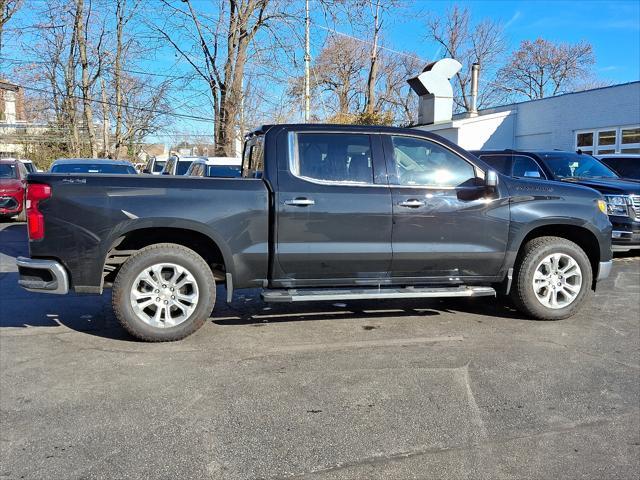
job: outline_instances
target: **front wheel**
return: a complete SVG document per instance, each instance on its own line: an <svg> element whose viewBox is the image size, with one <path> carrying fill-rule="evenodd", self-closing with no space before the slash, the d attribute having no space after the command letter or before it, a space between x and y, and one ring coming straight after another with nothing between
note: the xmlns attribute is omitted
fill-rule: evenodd
<svg viewBox="0 0 640 480"><path fill-rule="evenodd" d="M216 294L215 281L211 270L202 257L192 250L178 244L156 244L144 248L129 258L120 269L113 285L112 302L116 317L123 327L136 338L147 341L172 341L182 339L194 332L202 326L213 310Z"/></svg>
<svg viewBox="0 0 640 480"><path fill-rule="evenodd" d="M575 243L560 237L539 237L528 242L519 258L514 274L514 284L511 291L511 296L518 310L537 319L544 320L558 320L570 317L578 311L590 293L592 281L592 269L588 258L584 251Z"/></svg>

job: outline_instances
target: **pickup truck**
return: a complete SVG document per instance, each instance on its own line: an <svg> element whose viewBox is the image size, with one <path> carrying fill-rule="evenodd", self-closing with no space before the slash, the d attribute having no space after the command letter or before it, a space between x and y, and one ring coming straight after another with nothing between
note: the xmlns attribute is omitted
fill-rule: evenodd
<svg viewBox="0 0 640 480"><path fill-rule="evenodd" d="M417 130L382 127L310 124L265 126L246 136L241 178L67 174L30 174L27 197L30 258L18 258L19 283L29 291L65 294L70 290L98 295L111 286L113 310L122 326L140 340L163 341L182 339L201 327L213 310L218 282L226 285L226 301L231 301L235 289L260 288L266 302L293 302L404 298L510 296L518 310L535 319L558 320L574 314L611 267L611 228L602 196L590 188L548 181L510 178L497 173L481 160L437 135Z"/></svg>

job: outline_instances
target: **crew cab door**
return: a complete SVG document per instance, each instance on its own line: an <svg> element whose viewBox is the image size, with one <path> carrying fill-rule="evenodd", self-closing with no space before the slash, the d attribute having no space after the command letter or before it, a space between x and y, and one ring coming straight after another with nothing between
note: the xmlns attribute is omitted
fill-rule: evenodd
<svg viewBox="0 0 640 480"><path fill-rule="evenodd" d="M393 252L392 273L394 277L417 279L442 283L460 283L462 277L484 277L498 274L505 256L508 236L509 218L508 199L501 199L498 191L489 196L483 178L485 173L458 152L446 145L423 137L399 135L386 135L383 139L392 194L394 222L392 236L392 248Z"/></svg>
<svg viewBox="0 0 640 480"><path fill-rule="evenodd" d="M286 137L286 153L279 150L278 187L275 193L276 226L275 233L276 262L272 277L276 284L287 286L354 284L376 283L373 279L387 277L391 262L391 236L392 218L391 195L386 180L386 168L379 136L356 131L317 131L303 129L298 131L283 132Z"/></svg>

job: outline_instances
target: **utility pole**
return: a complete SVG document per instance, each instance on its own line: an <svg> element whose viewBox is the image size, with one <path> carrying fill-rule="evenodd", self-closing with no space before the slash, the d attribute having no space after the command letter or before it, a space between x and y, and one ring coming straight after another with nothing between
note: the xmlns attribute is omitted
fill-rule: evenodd
<svg viewBox="0 0 640 480"><path fill-rule="evenodd" d="M310 119L310 21L309 0L306 0L305 5L305 54L304 58L305 66L305 76L304 78L305 82L304 86L305 90L304 109L305 109L304 114L305 122L308 123Z"/></svg>

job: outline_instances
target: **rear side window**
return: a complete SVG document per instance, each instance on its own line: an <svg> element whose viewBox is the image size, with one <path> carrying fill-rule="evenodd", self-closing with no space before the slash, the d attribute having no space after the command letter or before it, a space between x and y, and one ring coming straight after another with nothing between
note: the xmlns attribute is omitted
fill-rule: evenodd
<svg viewBox="0 0 640 480"><path fill-rule="evenodd" d="M514 177L531 178L545 178L545 176L538 164L533 158L523 155L513 155L513 169L512 174Z"/></svg>
<svg viewBox="0 0 640 480"><path fill-rule="evenodd" d="M297 133L296 138L295 158L292 164L292 173L310 179L329 182L366 184L372 184L374 177L370 136L365 134L358 134L302 133Z"/></svg>
<svg viewBox="0 0 640 480"><path fill-rule="evenodd" d="M494 155L490 154L488 155L479 155L479 158L482 160L498 172L505 175L511 175L511 154L496 154Z"/></svg>

